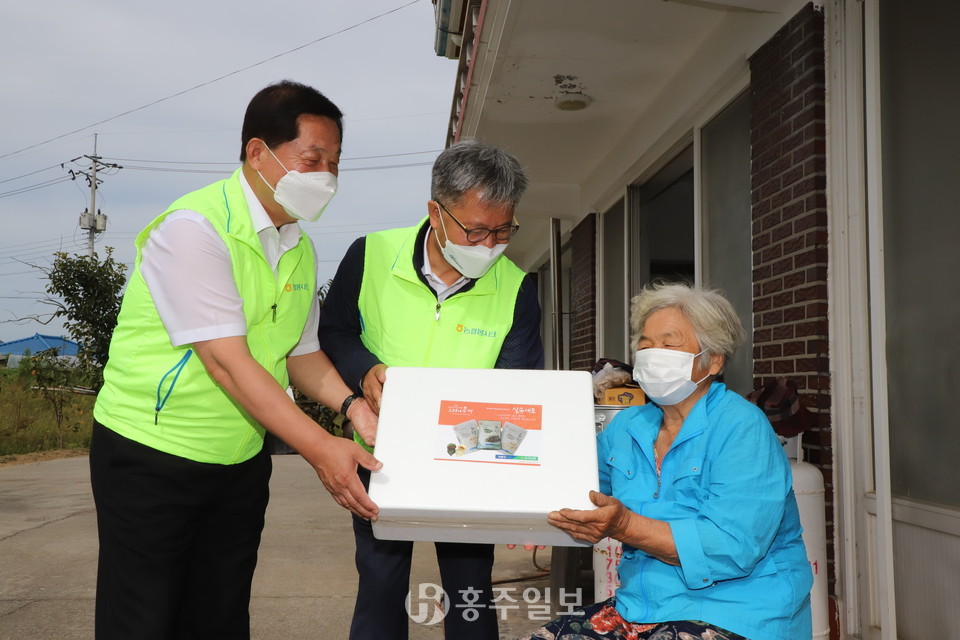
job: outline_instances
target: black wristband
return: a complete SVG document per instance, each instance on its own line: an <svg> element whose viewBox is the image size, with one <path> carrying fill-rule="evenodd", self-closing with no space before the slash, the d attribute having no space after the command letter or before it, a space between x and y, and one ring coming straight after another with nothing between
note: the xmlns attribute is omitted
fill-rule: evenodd
<svg viewBox="0 0 960 640"><path fill-rule="evenodd" d="M349 408L352 404L359 396L355 394L351 394L346 397L341 406L340 410L340 414L346 415Z"/></svg>

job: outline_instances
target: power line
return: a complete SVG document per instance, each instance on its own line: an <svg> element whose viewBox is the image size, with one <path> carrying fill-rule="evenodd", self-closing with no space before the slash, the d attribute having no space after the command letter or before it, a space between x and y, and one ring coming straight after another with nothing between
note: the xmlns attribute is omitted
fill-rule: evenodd
<svg viewBox="0 0 960 640"><path fill-rule="evenodd" d="M64 240L62 236L56 238L52 238L25 243L19 243L12 245L0 246L0 256L6 253L13 253L31 246L36 245L63 244Z"/></svg>
<svg viewBox="0 0 960 640"><path fill-rule="evenodd" d="M44 182L29 186L20 188L6 192L0 193L0 198L7 197L40 189L62 183L72 181L74 178L67 176L61 176L61 177L48 180Z"/></svg>
<svg viewBox="0 0 960 640"><path fill-rule="evenodd" d="M10 252L8 255L0 256L0 266L5 266L17 263L23 264L36 259L45 258L49 259L51 255L62 252L66 253L83 247L75 240L65 245L61 244L53 245L31 249L18 253Z"/></svg>
<svg viewBox="0 0 960 640"><path fill-rule="evenodd" d="M345 168L341 171L345 173L363 171L378 170L387 169L402 168L424 166L430 166L434 164L432 160L429 162L425 162L401 164L385 165L367 167Z"/></svg>
<svg viewBox="0 0 960 640"><path fill-rule="evenodd" d="M147 171L157 171L191 173L209 173L213 174L231 171L237 166L236 162L185 161L119 158L103 156L99 159L113 162L138 163L168 165L219 166L225 167L223 171L204 169L184 169L180 170L136 165L123 165L128 169ZM443 149L430 149L432 150L417 151L341 158L343 163L355 161L402 157L440 153ZM59 179L53 179L40 183L0 193L0 197L4 197L57 184L66 180L66 177ZM0 180L0 184L27 177L53 169L62 168L67 164L80 161L87 156L81 156L63 163L17 176ZM374 167L343 168L354 171L393 168L401 168L409 166L423 166L424 162L412 164L399 164Z"/></svg>
<svg viewBox="0 0 960 640"><path fill-rule="evenodd" d="M368 19L316 39L312 41L255 63L170 95L80 128L54 137L38 143L1 155L0 159L8 157L86 130L172 99L262 65L310 46L317 43L352 30L417 3L421 0L412 0L412 1Z"/></svg>
<svg viewBox="0 0 960 640"><path fill-rule="evenodd" d="M8 182L40 173L46 171L57 168L58 166L62 168L62 165L55 165L47 168L37 170L32 172L11 178L0 180L0 184Z"/></svg>
<svg viewBox="0 0 960 640"><path fill-rule="evenodd" d="M204 169L182 169L162 167L154 167L125 164L122 167L127 170L170 173L207 174L226 174L231 172L236 165L233 165L233 168L224 170ZM345 174L353 172L390 169L424 166L429 166L434 163L430 160L429 162L407 163L384 165L365 167L341 167L339 172Z"/></svg>
<svg viewBox="0 0 960 640"><path fill-rule="evenodd" d="M211 169L185 169L158 167L141 166L125 164L124 169L136 171L161 172L168 173L203 174L229 174L236 168L236 164L231 168L219 170Z"/></svg>
<svg viewBox="0 0 960 640"><path fill-rule="evenodd" d="M102 159L117 162L134 162L158 164L177 164L200 165L221 165L236 166L236 162L215 162L161 160L120 158L104 156ZM341 156L341 162L408 156L443 152L441 148L421 151L405 152L390 154L383 154L367 156Z"/></svg>

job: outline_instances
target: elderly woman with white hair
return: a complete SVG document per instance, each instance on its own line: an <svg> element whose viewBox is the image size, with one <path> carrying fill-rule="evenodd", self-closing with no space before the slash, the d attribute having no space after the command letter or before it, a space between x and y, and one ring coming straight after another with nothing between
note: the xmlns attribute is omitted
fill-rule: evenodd
<svg viewBox="0 0 960 640"><path fill-rule="evenodd" d="M651 403L622 411L598 437L601 492L590 492L596 510L562 510L549 514L550 523L579 539L595 543L606 536L623 542L623 555L619 566L620 586L614 597L553 621L527 637L532 639L595 638L670 640L710 639L809 640L811 631L809 591L813 582L804 547L789 463L763 411L716 380L743 339L744 331L730 303L718 293L675 284L649 286L632 300L631 325L636 352L634 374Z"/></svg>

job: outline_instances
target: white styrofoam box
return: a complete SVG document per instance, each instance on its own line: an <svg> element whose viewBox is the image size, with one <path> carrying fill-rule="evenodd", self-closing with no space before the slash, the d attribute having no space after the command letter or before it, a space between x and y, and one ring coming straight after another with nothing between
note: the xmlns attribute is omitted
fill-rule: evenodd
<svg viewBox="0 0 960 640"><path fill-rule="evenodd" d="M374 535L382 539L575 546L591 546L548 524L547 513L561 508L594 509L588 493L599 488L592 383L590 373L573 371L493 370L389 367L384 388L374 455L384 463L382 469L372 473L369 494L381 511L373 526ZM504 439L498 443L495 436L497 423L506 428Z"/></svg>

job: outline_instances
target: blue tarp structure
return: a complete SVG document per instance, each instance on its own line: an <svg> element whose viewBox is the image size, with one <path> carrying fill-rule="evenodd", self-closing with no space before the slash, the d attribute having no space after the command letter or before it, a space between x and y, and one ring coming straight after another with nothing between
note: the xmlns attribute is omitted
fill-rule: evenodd
<svg viewBox="0 0 960 640"><path fill-rule="evenodd" d="M36 354L51 349L56 348L59 356L76 356L78 352L78 344L61 336L42 335L38 333L31 337L5 342L0 342L0 354L23 355L28 352L32 354Z"/></svg>

